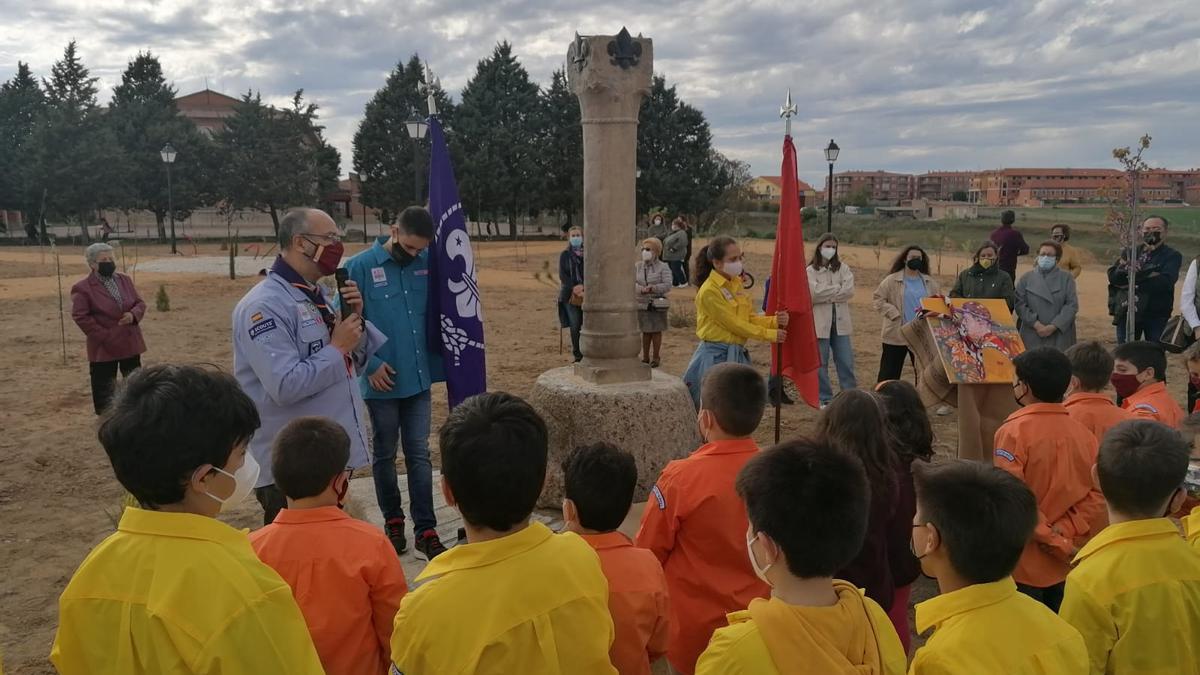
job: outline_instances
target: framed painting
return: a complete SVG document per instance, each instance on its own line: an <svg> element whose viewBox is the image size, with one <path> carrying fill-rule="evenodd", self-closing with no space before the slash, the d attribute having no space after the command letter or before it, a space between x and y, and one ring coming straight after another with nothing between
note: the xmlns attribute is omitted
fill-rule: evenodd
<svg viewBox="0 0 1200 675"><path fill-rule="evenodd" d="M1014 318L1004 299L979 299L927 297L921 303L949 382L953 384L1011 384L1014 378L1012 358L1023 352L1025 348L1016 327Z"/></svg>

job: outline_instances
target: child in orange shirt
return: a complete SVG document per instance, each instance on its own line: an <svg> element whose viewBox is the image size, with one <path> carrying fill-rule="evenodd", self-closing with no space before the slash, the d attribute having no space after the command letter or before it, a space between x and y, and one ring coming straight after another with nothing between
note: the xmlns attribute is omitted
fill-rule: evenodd
<svg viewBox="0 0 1200 675"><path fill-rule="evenodd" d="M1091 471L1099 444L1091 431L1071 418L1062 402L1072 375L1070 361L1062 352L1050 347L1041 347L1025 352L1012 360L1016 373L1013 391L1017 403L1023 407L1008 417L995 434L993 463L1026 483L1035 495L1038 508L1038 524L1013 573L1020 591L1038 600L1056 612L1062 600L1064 584L1074 552L1092 535L1091 526L1104 506L1103 498L1093 483Z"/></svg>
<svg viewBox="0 0 1200 675"><path fill-rule="evenodd" d="M1110 427L1133 417L1132 413L1118 406L1103 391L1108 385L1113 372L1114 359L1099 341L1079 342L1064 352L1070 361L1072 376L1064 404L1070 417L1089 429L1099 442Z"/></svg>
<svg viewBox="0 0 1200 675"><path fill-rule="evenodd" d="M327 675L382 675L388 671L394 617L407 588L401 565L388 538L377 528L349 516L340 508L349 488L350 472L348 468L350 439L342 426L324 417L300 417L287 424L276 437L272 450L272 468L277 484L287 498L287 508L280 511L273 523L250 535L251 543L262 562L275 569L291 588L306 622Z"/></svg>
<svg viewBox="0 0 1200 675"><path fill-rule="evenodd" d="M1123 398L1122 406L1135 416L1160 422L1178 430L1184 417L1183 410L1167 391L1165 383L1167 366L1165 350L1159 345L1146 341L1136 341L1118 345L1114 352L1114 367L1111 381L1119 397Z"/></svg>
<svg viewBox="0 0 1200 675"><path fill-rule="evenodd" d="M627 536L617 530L629 512L637 479L637 466L632 454L604 442L577 448L563 460L564 488L563 515L567 530L577 533L596 551L609 586L609 604L616 635L610 651L611 660L620 675L651 675L651 663L666 654L669 626L667 585L661 565L651 551L635 547Z"/></svg>
<svg viewBox="0 0 1200 675"><path fill-rule="evenodd" d="M669 462L650 494L635 544L651 550L663 565L670 594L670 635L667 654L670 664L683 675L692 675L697 660L716 628L725 625L727 613L743 609L754 599L768 596L769 586L757 577L746 556L744 534L749 526L745 509L733 488L737 472L760 450L751 436L761 421L765 409L767 394L763 378L750 366L728 363L712 367L703 379L698 424L706 443L686 458Z"/></svg>

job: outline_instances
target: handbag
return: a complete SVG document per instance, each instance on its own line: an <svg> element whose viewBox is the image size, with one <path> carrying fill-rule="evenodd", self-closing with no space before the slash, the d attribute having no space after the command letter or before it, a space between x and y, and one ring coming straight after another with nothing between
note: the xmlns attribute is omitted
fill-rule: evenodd
<svg viewBox="0 0 1200 675"><path fill-rule="evenodd" d="M661 311L669 309L670 303L668 299L664 297L655 297L650 299L647 309L650 311Z"/></svg>
<svg viewBox="0 0 1200 675"><path fill-rule="evenodd" d="M1196 341L1193 331L1182 315L1175 315L1168 320L1162 334L1159 338L1159 343L1166 351L1177 354L1183 352Z"/></svg>

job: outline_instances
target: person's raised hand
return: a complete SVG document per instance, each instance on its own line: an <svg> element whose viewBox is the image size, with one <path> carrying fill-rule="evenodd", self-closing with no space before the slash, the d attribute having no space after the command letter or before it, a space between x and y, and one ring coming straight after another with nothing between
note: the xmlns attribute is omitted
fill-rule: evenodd
<svg viewBox="0 0 1200 675"><path fill-rule="evenodd" d="M356 348L363 333L363 323L360 315L355 313L339 321L332 332L331 344L340 350L344 354L350 354Z"/></svg>
<svg viewBox="0 0 1200 675"><path fill-rule="evenodd" d="M361 293L358 289L356 282L351 280L347 280L344 286L339 289L341 300L344 303L351 309L352 313L356 314L360 316L363 314L363 302Z"/></svg>
<svg viewBox="0 0 1200 675"><path fill-rule="evenodd" d="M390 391L394 385L394 381L392 377L396 372L388 363L384 362L375 372L368 376L368 380L371 387L376 391L383 392Z"/></svg>

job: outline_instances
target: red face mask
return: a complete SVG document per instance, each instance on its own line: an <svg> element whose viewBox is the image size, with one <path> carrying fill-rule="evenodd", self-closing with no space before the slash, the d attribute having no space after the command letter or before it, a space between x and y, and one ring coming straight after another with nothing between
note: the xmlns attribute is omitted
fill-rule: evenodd
<svg viewBox="0 0 1200 675"><path fill-rule="evenodd" d="M1110 380L1118 396L1123 399L1127 398L1137 392L1141 385L1136 374L1127 374L1113 373Z"/></svg>
<svg viewBox="0 0 1200 675"><path fill-rule="evenodd" d="M310 257L317 265L323 276L333 275L336 270L344 253L344 245L339 241L328 244L320 244L309 239L305 238L308 242L317 246L314 254Z"/></svg>
<svg viewBox="0 0 1200 675"><path fill-rule="evenodd" d="M1189 379L1192 386L1196 388L1200 388L1200 375L1194 374L1190 374Z"/></svg>

